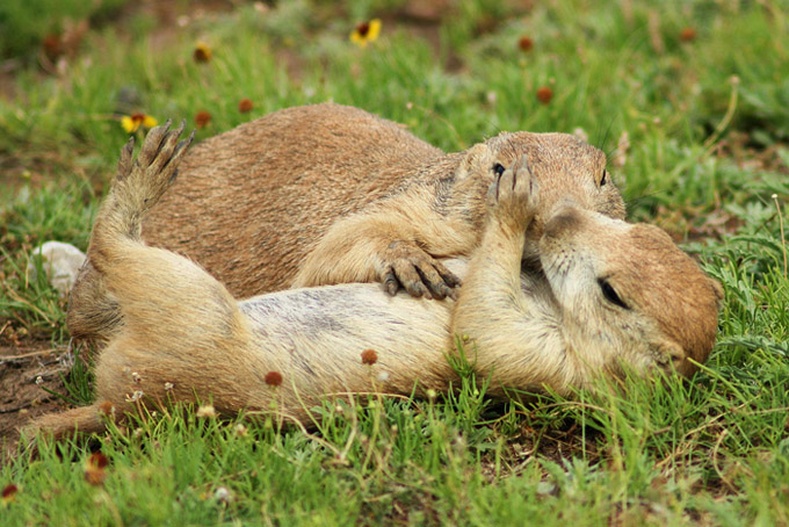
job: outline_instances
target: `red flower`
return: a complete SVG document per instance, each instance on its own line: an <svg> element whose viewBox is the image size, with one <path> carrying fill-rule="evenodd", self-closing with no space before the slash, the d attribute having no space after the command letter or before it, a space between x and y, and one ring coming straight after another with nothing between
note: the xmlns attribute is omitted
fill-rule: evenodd
<svg viewBox="0 0 789 527"><path fill-rule="evenodd" d="M251 111L254 107L253 103L250 99L246 98L243 98L239 103L238 108L240 113L247 113Z"/></svg>
<svg viewBox="0 0 789 527"><path fill-rule="evenodd" d="M210 122L212 117L210 113L206 111L199 111L195 116L195 123L198 128L205 128Z"/></svg>
<svg viewBox="0 0 789 527"><path fill-rule="evenodd" d="M683 42L690 42L695 40L697 36L697 33L694 27L686 27L681 30L680 35L680 40Z"/></svg>
<svg viewBox="0 0 789 527"><path fill-rule="evenodd" d="M92 453L86 462L85 475L86 481L91 485L98 486L103 484L106 478L106 473L105 468L108 466L109 462L108 458L100 452Z"/></svg>
<svg viewBox="0 0 789 527"><path fill-rule="evenodd" d="M551 101L553 96L553 92L551 88L547 86L543 86L537 89L536 95L539 102L545 105L549 104Z"/></svg>
<svg viewBox="0 0 789 527"><path fill-rule="evenodd" d="M269 386L277 387L281 385L283 381L283 378L281 373L274 371L269 371L265 376L265 383Z"/></svg>
<svg viewBox="0 0 789 527"><path fill-rule="evenodd" d="M361 355L362 364L373 366L377 362L378 358L377 353L371 349L367 349L362 352Z"/></svg>

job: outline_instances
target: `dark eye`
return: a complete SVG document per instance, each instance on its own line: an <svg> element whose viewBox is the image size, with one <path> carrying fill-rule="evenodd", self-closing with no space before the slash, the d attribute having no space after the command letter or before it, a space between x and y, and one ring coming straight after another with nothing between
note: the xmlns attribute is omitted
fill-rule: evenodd
<svg viewBox="0 0 789 527"><path fill-rule="evenodd" d="M600 186L602 186L606 185L608 175L606 170L604 170L600 182Z"/></svg>
<svg viewBox="0 0 789 527"><path fill-rule="evenodd" d="M501 164L497 163L493 165L493 170L496 175L500 177L505 171L505 167Z"/></svg>
<svg viewBox="0 0 789 527"><path fill-rule="evenodd" d="M625 309L629 309L625 303L619 296L615 290L606 279L598 279L598 283L605 298L610 302L620 307Z"/></svg>

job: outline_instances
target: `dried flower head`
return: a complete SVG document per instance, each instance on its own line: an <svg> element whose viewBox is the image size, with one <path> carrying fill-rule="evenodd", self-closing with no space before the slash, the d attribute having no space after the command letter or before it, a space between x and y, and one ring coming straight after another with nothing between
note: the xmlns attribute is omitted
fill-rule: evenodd
<svg viewBox="0 0 789 527"><path fill-rule="evenodd" d="M375 350L369 349L365 349L361 354L362 364L373 366L378 360L378 356Z"/></svg>
<svg viewBox="0 0 789 527"><path fill-rule="evenodd" d="M549 104L553 97L553 90L547 86L543 86L537 89L536 95L539 102L545 105Z"/></svg>
<svg viewBox="0 0 789 527"><path fill-rule="evenodd" d="M212 55L212 51L210 47L206 44L200 41L195 47L193 54L193 58L195 62L200 63L207 63L211 61Z"/></svg>
<svg viewBox="0 0 789 527"><path fill-rule="evenodd" d="M138 391L134 391L131 395L126 394L126 401L129 402L135 402L139 400L144 396L144 392L141 390L136 390Z"/></svg>
<svg viewBox="0 0 789 527"><path fill-rule="evenodd" d="M218 417L215 408L211 405L203 405L198 407L195 415L199 418L213 418Z"/></svg>
<svg viewBox="0 0 789 527"><path fill-rule="evenodd" d="M362 22L358 24L351 33L349 37L351 41L359 46L364 48L370 43L376 41L380 33L382 24L380 19L375 18L369 21Z"/></svg>
<svg viewBox="0 0 789 527"><path fill-rule="evenodd" d="M527 52L532 50L534 45L533 41L530 37L526 36L521 36L518 42L518 46L521 51Z"/></svg>
<svg viewBox="0 0 789 527"><path fill-rule="evenodd" d="M269 386L276 387L280 386L282 384L283 380L282 374L276 371L271 371L266 374L264 379L266 384Z"/></svg>
<svg viewBox="0 0 789 527"><path fill-rule="evenodd" d="M86 462L84 477L89 484L96 486L102 485L106 478L106 473L105 468L108 466L109 462L108 458L100 452L92 453Z"/></svg>
<svg viewBox="0 0 789 527"><path fill-rule="evenodd" d="M205 128L210 122L212 117L209 112L203 110L198 112L195 116L195 123L198 128Z"/></svg>
<svg viewBox="0 0 789 527"><path fill-rule="evenodd" d="M155 127L159 122L151 116L141 112L137 112L127 116L123 116L121 119L121 125L126 133L134 133L142 127L148 129Z"/></svg>
<svg viewBox="0 0 789 527"><path fill-rule="evenodd" d="M244 98L239 102L238 109L240 113L247 113L253 110L254 106L252 101L248 98Z"/></svg>

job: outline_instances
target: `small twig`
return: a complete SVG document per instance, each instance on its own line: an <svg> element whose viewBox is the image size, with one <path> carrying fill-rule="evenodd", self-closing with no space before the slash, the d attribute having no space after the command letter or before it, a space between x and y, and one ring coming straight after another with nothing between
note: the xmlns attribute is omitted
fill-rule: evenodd
<svg viewBox="0 0 789 527"><path fill-rule="evenodd" d="M22 359L39 356L47 355L58 352L60 350L53 348L44 350L17 355L5 357L0 357L0 362L12 361Z"/></svg>
<svg viewBox="0 0 789 527"><path fill-rule="evenodd" d="M788 274L789 267L787 259L787 252L782 213L780 205L777 194L772 194L771 198L772 198L775 203L778 215L779 220L779 224L781 239L781 243L783 256L783 260L784 278L787 278Z"/></svg>
<svg viewBox="0 0 789 527"><path fill-rule="evenodd" d="M705 157L710 154L721 135L731 122L734 116L737 107L738 99L738 91L740 80L738 76L732 76L730 79L730 83L732 88L726 113L723 118L718 124L713 133L708 137L703 146L705 153Z"/></svg>

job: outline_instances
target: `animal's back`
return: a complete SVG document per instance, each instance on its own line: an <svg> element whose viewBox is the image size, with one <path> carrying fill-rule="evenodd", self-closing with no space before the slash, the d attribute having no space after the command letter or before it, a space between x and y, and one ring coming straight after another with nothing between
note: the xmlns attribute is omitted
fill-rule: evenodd
<svg viewBox="0 0 789 527"><path fill-rule="evenodd" d="M326 230L340 216L351 213L389 193L432 161L444 155L442 151L415 137L399 125L355 108L326 103L279 111L205 141L193 148L181 164L178 181L144 223L144 237L150 244L165 247L190 256L223 281L234 295L246 296L288 287L299 265Z"/></svg>

